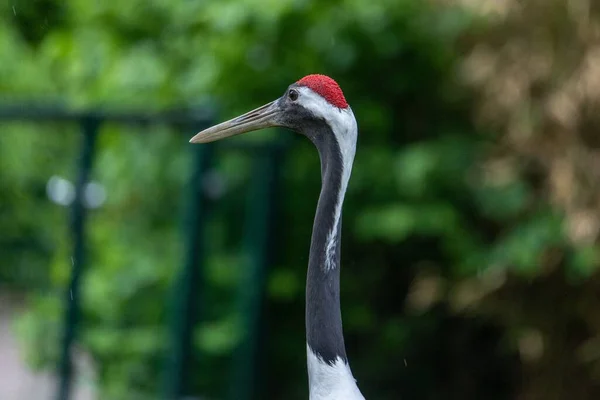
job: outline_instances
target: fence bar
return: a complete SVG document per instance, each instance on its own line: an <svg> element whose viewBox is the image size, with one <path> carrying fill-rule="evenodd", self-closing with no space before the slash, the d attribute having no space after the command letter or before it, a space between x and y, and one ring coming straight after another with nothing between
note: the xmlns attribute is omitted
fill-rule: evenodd
<svg viewBox="0 0 600 400"><path fill-rule="evenodd" d="M210 165L213 149L213 145L190 145L193 156L194 167L189 184L189 189L187 211L185 217L186 257L184 266L174 285L173 295L174 309L172 316L170 348L168 352L164 386L164 399L169 400L179 399L188 394L190 377L195 361L195 353L193 343L193 331L201 312L201 289L203 285L203 271L205 256L204 238L205 214L206 203L203 187L203 177L204 173Z"/></svg>
<svg viewBox="0 0 600 400"><path fill-rule="evenodd" d="M248 257L248 264L243 266L243 277L240 282L238 305L238 312L241 317L242 326L245 331L244 339L236 351L234 358L232 383L230 387L229 399L234 400L248 400L258 398L260 369L258 364L262 364L262 359L259 355L260 351L262 310L267 268L270 257L269 251L272 247L273 233L272 225L275 217L275 197L277 192L278 174L278 152L262 149L254 153L256 158L252 175L252 186L249 193L246 211L245 237L244 250Z"/></svg>
<svg viewBox="0 0 600 400"><path fill-rule="evenodd" d="M249 261L241 283L238 307L246 334L235 355L234 369L229 393L232 400L256 399L260 363L259 350L263 298L266 270L269 260L269 250L273 238L271 226L273 218L278 179L277 162L287 145L287 141L264 143L237 141L225 141L214 145L191 146L194 166L189 185L188 203L185 216L185 259L183 268L173 286L174 300L170 336L164 384L164 398L168 400L179 399L189 394L191 373L196 362L193 344L193 330L200 317L202 304L201 293L205 253L203 232L207 213L202 178L210 163L215 147L247 150L256 156L251 191L247 205L247 223L244 242ZM74 201L69 212L73 245L72 270L68 289L65 294L66 309L64 316L61 355L59 367L60 378L57 394L57 400L69 400L73 376L72 350L80 317L80 287L85 265L85 217L84 192L91 173L98 130L101 123L107 121L129 124L149 124L164 123L203 128L210 124L213 110L179 110L156 113L150 112L116 112L108 110L69 110L61 107L19 105L15 106L0 106L0 120L25 121L80 121L83 133Z"/></svg>
<svg viewBox="0 0 600 400"><path fill-rule="evenodd" d="M75 197L71 207L71 225L73 245L72 268L69 286L65 294L66 311L64 317L62 347L59 370L60 378L57 400L68 400L70 396L71 385L73 376L72 349L80 314L80 294L81 280L85 262L85 223L86 215L84 201L84 192L91 173L96 140L100 121L94 118L83 118L81 122L82 130L82 141L77 180L75 184Z"/></svg>
<svg viewBox="0 0 600 400"><path fill-rule="evenodd" d="M191 123L200 125L208 123L212 118L212 110L205 109L185 110L187 109L156 112L137 111L127 112L123 112L116 110L73 110L54 106L25 104L23 105L8 105L0 106L0 120L48 121L48 120L69 122L88 118L103 121L107 121L131 124L145 124L168 123L172 124L177 123L189 125Z"/></svg>

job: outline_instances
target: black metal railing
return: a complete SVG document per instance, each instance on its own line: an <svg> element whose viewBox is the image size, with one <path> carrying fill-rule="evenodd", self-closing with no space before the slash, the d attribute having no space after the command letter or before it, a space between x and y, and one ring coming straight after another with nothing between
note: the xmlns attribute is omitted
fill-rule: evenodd
<svg viewBox="0 0 600 400"><path fill-rule="evenodd" d="M103 124L109 122L128 124L167 124L185 127L187 136L209 126L214 121L212 112L128 113L97 111L71 111L58 108L20 106L0 107L0 121L57 122L78 123L81 127L81 141L75 186L75 196L70 206L70 225L73 253L70 280L65 292L63 330L59 367L59 382L56 399L69 400L73 375L72 347L77 336L80 319L81 289L85 283L86 257L86 208L84 202L84 191L92 173L98 135ZM254 153L254 162L246 222L245 249L251 260L246 269L246 281L239 289L239 306L245 327L245 338L237 351L229 398L237 400L252 399L254 391L253 385L257 380L257 345L259 338L261 302L272 234L269 223L273 218L278 178L276 165L285 147L284 143L249 144L232 141L217 145L225 147L244 147ZM215 144L190 146L193 159L184 221L185 237L185 261L173 286L174 304L170 325L171 339L164 373L163 398L170 400L190 395L189 391L194 354L191 334L199 321L203 280L203 268L206 256L205 247L206 195L202 184L204 176L211 167Z"/></svg>

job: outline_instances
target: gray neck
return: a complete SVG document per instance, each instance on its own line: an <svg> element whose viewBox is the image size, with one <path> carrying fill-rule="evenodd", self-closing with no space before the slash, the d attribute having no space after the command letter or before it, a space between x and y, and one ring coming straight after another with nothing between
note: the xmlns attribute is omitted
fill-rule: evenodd
<svg viewBox="0 0 600 400"><path fill-rule="evenodd" d="M345 171L340 146L330 129L326 134L321 134L312 138L319 152L321 164L322 185L313 227L308 268L306 290L306 327L307 343L316 355L331 364L338 358L347 361L342 328L342 322L340 306L340 254L341 232L341 212L343 199L349 176L349 171ZM351 168L351 163L345 168Z"/></svg>

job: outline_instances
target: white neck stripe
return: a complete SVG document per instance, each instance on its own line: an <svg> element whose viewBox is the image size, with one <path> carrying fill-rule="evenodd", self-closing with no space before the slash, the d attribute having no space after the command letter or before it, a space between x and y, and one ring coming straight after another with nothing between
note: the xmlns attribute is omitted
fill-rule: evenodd
<svg viewBox="0 0 600 400"><path fill-rule="evenodd" d="M331 270L336 266L335 253L338 239L338 226L341 218L343 201L350 177L355 154L358 131L356 120L350 107L343 109L334 106L327 102L323 97L306 87L299 87L298 90L300 94L298 101L301 105L318 117L322 118L329 124L339 146L342 159L342 177L339 195L336 204L334 214L334 223L327 237L326 253L325 258L325 270Z"/></svg>

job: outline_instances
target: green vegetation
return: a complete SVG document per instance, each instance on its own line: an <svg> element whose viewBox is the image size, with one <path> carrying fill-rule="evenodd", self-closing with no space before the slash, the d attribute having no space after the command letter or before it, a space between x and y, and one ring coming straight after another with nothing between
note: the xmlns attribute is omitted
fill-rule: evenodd
<svg viewBox="0 0 600 400"><path fill-rule="evenodd" d="M275 99L292 82L309 73L325 73L338 80L359 121L359 146L345 207L342 255L342 302L348 352L365 396L375 399L564 399L596 399L600 394L597 317L599 197L597 158L597 101L594 89L595 36L600 20L597 10L568 7L566 1L531 1L527 6L502 9L486 15L445 2L334 0L139 1L37 0L0 4L0 104L56 104L72 109L158 110L218 104L223 119ZM89 226L90 260L84 286L84 319L80 344L97 362L102 400L154 398L159 393L167 330L169 288L182 261L181 223L184 187L190 171L188 138L195 132L163 126L135 128L107 124L102 130L93 177L107 187L107 204L91 213ZM53 368L58 356L62 292L71 266L66 211L48 201L43 191L52 174L72 178L78 140L76 125L1 122L0 133L0 276L4 285L28 291L31 304L16 326L23 338L23 353L36 368ZM320 183L318 158L311 144L286 132L253 133L245 140L268 141L279 135L289 135L293 145L280 169L283 180L276 231L279 238L267 284L264 379L256 399L307 399L304 351L304 284L310 232ZM195 345L202 356L194 390L220 398L227 393L232 353L242 336L234 295L245 265L240 226L252 155L237 150L219 153L216 167L228 181L226 195L211 205L206 320L198 327ZM537 337L543 339L542 354L528 351Z"/></svg>

